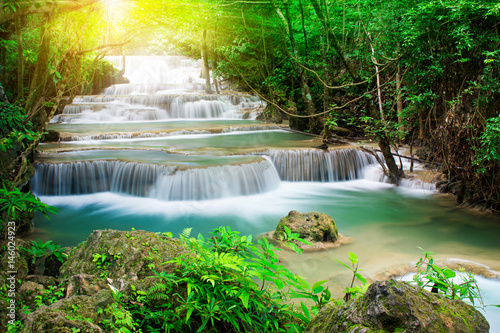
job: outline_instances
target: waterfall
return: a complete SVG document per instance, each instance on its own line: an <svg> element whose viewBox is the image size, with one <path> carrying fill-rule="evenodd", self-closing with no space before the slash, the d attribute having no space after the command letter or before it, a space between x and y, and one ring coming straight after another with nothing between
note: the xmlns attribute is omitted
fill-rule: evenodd
<svg viewBox="0 0 500 333"><path fill-rule="evenodd" d="M279 185L280 179L273 166L268 160L264 159L262 161L238 164L233 164L185 169L177 166L160 165L132 162L100 160L96 161L84 161L68 163L36 163L36 174L30 183L36 195L69 195L88 194L106 191L144 197L150 197L166 201L185 200L205 200L226 197L256 194L276 189Z"/></svg>
<svg viewBox="0 0 500 333"><path fill-rule="evenodd" d="M271 159L283 181L312 181L329 182L358 179L362 177L364 167L375 162L373 157L356 149L347 149L326 151L306 149L308 150L272 150L265 154Z"/></svg>
<svg viewBox="0 0 500 333"><path fill-rule="evenodd" d="M131 83L114 85L105 89L102 95L92 96L78 96L74 98L73 103L66 106L61 114L51 119L51 123L85 123L108 122L149 121L176 119L211 119L215 118L232 119L252 119L256 118L255 110L263 103L258 97L239 93L226 95L206 94L202 92L205 88L205 80L200 78L201 62L183 57L169 56L159 57L138 56L125 58L125 75ZM105 58L118 67L123 68L123 58L114 56Z"/></svg>
<svg viewBox="0 0 500 333"><path fill-rule="evenodd" d="M278 188L280 180L278 175L272 164L267 159L259 162L247 163L236 165L223 165L204 168L195 168L178 171L173 174L161 176L151 193L151 197L163 200L171 201L184 200L205 200L236 196L251 195L269 191Z"/></svg>
<svg viewBox="0 0 500 333"><path fill-rule="evenodd" d="M79 141L102 140L123 139L146 138L162 137L184 135L207 134L211 134L213 133L205 130L195 130L191 131L187 130L178 130L180 131L164 132L156 132L134 133L104 133L88 135L83 135L65 136L61 138L61 141Z"/></svg>
<svg viewBox="0 0 500 333"><path fill-rule="evenodd" d="M214 128L209 131L205 130L181 130L166 132L155 132L111 133L103 133L84 135L61 136L61 141L67 142L74 141L106 140L117 139L151 138L158 137L163 137L184 135L209 134L256 131L261 131L281 129L281 127L276 125L270 125L264 126L259 126L234 127L222 128Z"/></svg>
<svg viewBox="0 0 500 333"><path fill-rule="evenodd" d="M183 84L146 84L148 85L140 84L121 84L113 85L109 87L104 89L103 95L135 95L146 94L150 95L159 94L167 94L171 92L176 92L184 90L197 91L201 91L205 90L205 83L185 83Z"/></svg>
<svg viewBox="0 0 500 333"><path fill-rule="evenodd" d="M79 96L74 98L73 103L65 107L62 114L52 118L51 123L76 123L142 121L150 121L170 119L197 119L220 118L229 118L242 119L245 115L244 108L252 107L259 103L252 96L200 95L186 94L182 95L174 94L172 95L126 95L122 96L104 95Z"/></svg>
<svg viewBox="0 0 500 333"><path fill-rule="evenodd" d="M265 126L261 125L256 125L256 126L236 127L223 128L222 133L240 132L251 131L271 130L281 129L281 127L277 125L269 125Z"/></svg>
<svg viewBox="0 0 500 333"><path fill-rule="evenodd" d="M64 195L87 194L108 191L133 195L138 196L146 196L153 185L160 175L169 174L175 171L175 167L168 166L131 162L100 160L95 161L83 161L67 163L39 163L35 164L35 177L30 181L34 192L38 195Z"/></svg>
<svg viewBox="0 0 500 333"><path fill-rule="evenodd" d="M125 58L125 72L124 76L127 77L132 84L149 84L172 83L178 84L182 83L205 82L200 77L201 61L178 56L130 56ZM107 56L105 59L109 61L119 68L123 68L123 58L120 56Z"/></svg>

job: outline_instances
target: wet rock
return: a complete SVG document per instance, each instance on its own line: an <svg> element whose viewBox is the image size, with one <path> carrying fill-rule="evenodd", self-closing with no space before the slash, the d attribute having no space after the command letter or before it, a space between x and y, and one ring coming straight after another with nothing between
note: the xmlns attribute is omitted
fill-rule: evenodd
<svg viewBox="0 0 500 333"><path fill-rule="evenodd" d="M315 212L306 213L302 214L294 210L289 212L288 216L282 218L279 223L274 233L273 237L276 239L281 239L285 233L285 226L289 228L292 233L298 233L300 237L311 242L335 242L339 237L338 231L334 220L329 216L323 213Z"/></svg>
<svg viewBox="0 0 500 333"><path fill-rule="evenodd" d="M61 278L67 278L73 275L82 274L94 275L115 280L121 279L132 281L154 275L153 269L160 271L173 272L174 265L166 262L176 257L185 251L185 247L177 239L167 238L151 232L141 231L96 230L92 233L88 239L71 252L68 259L61 268Z"/></svg>
<svg viewBox="0 0 500 333"><path fill-rule="evenodd" d="M441 295L429 292L417 286L413 286L407 283L393 280L375 282L370 286L365 295L340 306L329 305L324 307L306 328L306 333L361 332L426 332L430 333L447 332L489 332L489 325L483 315L473 307L461 301L450 300Z"/></svg>
<svg viewBox="0 0 500 333"><path fill-rule="evenodd" d="M59 142L61 138L60 134L58 131L52 130L47 130L43 137L43 142Z"/></svg>
<svg viewBox="0 0 500 333"><path fill-rule="evenodd" d="M318 146L315 148L323 150L328 151L329 148L327 143L325 142L319 146Z"/></svg>
<svg viewBox="0 0 500 333"><path fill-rule="evenodd" d="M49 306L42 306L38 309L27 316L25 323L24 333L70 333L76 331L82 333L98 333L103 331L96 323L105 319L103 312L99 313L98 309L104 309L109 305L115 302L111 290L103 290L93 296L75 296L57 301Z"/></svg>

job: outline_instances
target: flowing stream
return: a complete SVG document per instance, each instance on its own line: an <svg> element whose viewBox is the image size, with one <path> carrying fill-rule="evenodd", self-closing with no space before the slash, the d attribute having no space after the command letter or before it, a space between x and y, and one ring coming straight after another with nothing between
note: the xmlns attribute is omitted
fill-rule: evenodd
<svg viewBox="0 0 500 333"><path fill-rule="evenodd" d="M37 215L33 238L52 239L63 246L74 246L85 240L93 230L109 228L124 230L137 229L178 234L185 228L193 228L192 234L207 234L216 227L225 226L256 237L275 228L279 220L291 210L302 212L319 211L334 217L340 232L355 241L334 249L297 255L285 250L280 255L285 265L311 281L328 280L334 295L339 297L352 277L335 260L347 261L347 253L353 250L360 258L360 267L367 278L374 279L403 265L412 265L421 255L420 247L443 259L456 258L488 266L487 270L493 277L500 268L500 222L497 218L457 208L449 197L436 194L432 185L417 181L407 181L398 188L387 184L374 158L351 146L339 146L326 152L315 148L322 143L310 136L284 130L282 126L261 123L255 119L265 105L255 96L237 92L208 95L204 93L204 80L200 79L201 62L181 57L127 57L126 74L131 83L108 87L100 96L79 96L51 121L49 128L61 132L61 142L40 144L32 189L43 201L59 208L60 212L49 220ZM488 304L500 304L500 281L497 277L479 280L488 289ZM500 331L500 308L488 308L487 317L494 331ZM121 58L110 57L110 61L120 65Z"/></svg>

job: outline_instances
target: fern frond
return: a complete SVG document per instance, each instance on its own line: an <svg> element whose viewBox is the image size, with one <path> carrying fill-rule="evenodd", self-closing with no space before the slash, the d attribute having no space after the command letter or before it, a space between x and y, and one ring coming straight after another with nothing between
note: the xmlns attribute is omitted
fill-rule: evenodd
<svg viewBox="0 0 500 333"><path fill-rule="evenodd" d="M191 232L192 232L192 228L187 228L183 229L183 230L181 234L181 237L183 237L187 239L190 238Z"/></svg>

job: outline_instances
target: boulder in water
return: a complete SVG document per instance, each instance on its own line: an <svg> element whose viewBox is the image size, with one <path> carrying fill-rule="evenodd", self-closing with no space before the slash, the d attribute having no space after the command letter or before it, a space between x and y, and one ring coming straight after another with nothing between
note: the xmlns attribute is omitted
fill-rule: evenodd
<svg viewBox="0 0 500 333"><path fill-rule="evenodd" d="M274 232L273 238L280 240L285 234L285 226L289 228L292 233L298 233L300 237L312 243L314 248L316 243L335 243L339 238L338 230L334 221L331 217L323 213L316 212L304 213L302 214L292 209L287 216L282 218ZM303 243L298 243L299 247L303 247Z"/></svg>
<svg viewBox="0 0 500 333"><path fill-rule="evenodd" d="M310 323L306 329L306 333L355 332L363 333L374 332L426 332L430 333L437 332L489 332L489 325L483 315L472 306L458 300L451 300L441 295L429 292L420 287L403 282L391 280L374 282L368 289L366 294L340 306L328 305L321 309L317 316Z"/></svg>

